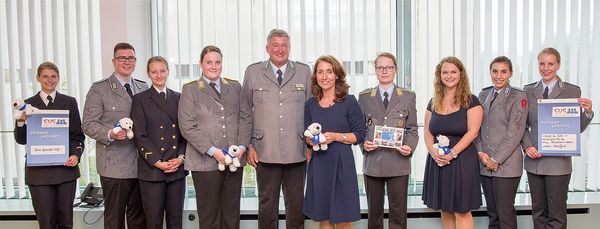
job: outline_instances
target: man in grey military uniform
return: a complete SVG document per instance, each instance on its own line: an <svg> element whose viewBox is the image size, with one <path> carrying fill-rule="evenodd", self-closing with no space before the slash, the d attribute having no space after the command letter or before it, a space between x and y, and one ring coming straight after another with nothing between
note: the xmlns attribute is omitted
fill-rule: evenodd
<svg viewBox="0 0 600 229"><path fill-rule="evenodd" d="M517 228L517 217L514 205L517 189L523 170L523 157L520 143L524 133L527 116L527 99L525 91L511 86L509 82L513 72L511 60L504 56L498 56L490 63L490 75L493 86L484 88L479 94L478 98L484 108L484 115L478 138L475 141L480 160L480 172L489 218L489 228Z"/></svg>
<svg viewBox="0 0 600 229"><path fill-rule="evenodd" d="M247 154L248 163L256 168L259 202L259 211L258 216L259 228L277 228L278 224L279 194L282 189L284 196L287 228L303 228L305 218L302 212L306 161L305 153L306 147L303 134L304 124L304 102L309 98L310 78L311 73L308 65L289 60L289 35L284 30L274 29L268 34L266 50L269 55L269 60L253 64L246 69L240 103L240 140L243 145L250 145Z"/></svg>
<svg viewBox="0 0 600 229"><path fill-rule="evenodd" d="M581 91L579 87L565 82L557 75L560 65L560 54L555 48L545 48L538 54L538 66L541 80L523 87L527 94L527 98L530 103L526 129L521 144L527 156L524 161L524 165L528 178L532 201L532 213L534 228L538 229L545 228L567 228L566 202L569 182L572 169L572 161L570 156L542 156L538 151L537 137L538 133L538 123L537 99L553 99L576 98L581 108L580 124L581 132L585 130L593 118L592 101L586 98L581 98Z"/></svg>
<svg viewBox="0 0 600 229"><path fill-rule="evenodd" d="M362 146L364 158L363 163L363 168L368 207L368 227L372 229L384 228L383 221L384 211L384 194L387 186L387 192L389 203L389 228L407 228L407 200L408 180L411 169L411 158L418 142L418 131L415 93L397 86L394 82L397 72L397 60L391 53L383 52L375 60L375 68L378 81L378 86L366 90L360 93L358 102L363 112L368 129L366 140ZM396 148L379 147L373 142L375 125L399 128L405 129L401 146Z"/></svg>
<svg viewBox="0 0 600 229"><path fill-rule="evenodd" d="M134 79L131 75L135 69L136 60L134 47L127 43L120 43L115 45L113 59L114 73L109 77L94 83L89 90L87 95L83 113L83 129L85 134L96 140L96 166L101 182L105 202L104 223L104 228L125 228L125 213L127 217L127 228L145 228L146 224L137 180L138 156L133 140L127 139L126 131L122 130L116 134L112 131L118 121L122 118L130 116L131 105L133 95L149 88L144 81Z"/></svg>

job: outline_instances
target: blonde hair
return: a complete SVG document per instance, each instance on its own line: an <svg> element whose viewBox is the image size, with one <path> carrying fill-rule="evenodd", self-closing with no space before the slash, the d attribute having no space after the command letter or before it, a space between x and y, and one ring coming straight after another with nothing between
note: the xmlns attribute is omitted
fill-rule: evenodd
<svg viewBox="0 0 600 229"><path fill-rule="evenodd" d="M559 64L561 63L561 58L560 54L556 49L551 47L547 47L547 48L542 49L539 53L537 57L539 61L539 59L542 54L547 54L554 55L556 57L558 65Z"/></svg>
<svg viewBox="0 0 600 229"><path fill-rule="evenodd" d="M382 57L386 57L392 60L395 68L397 69L397 61L394 55L388 52L382 52L378 54L374 62L375 67L377 67L377 61Z"/></svg>
<svg viewBox="0 0 600 229"><path fill-rule="evenodd" d="M56 72L57 76L60 76L60 73L58 68L57 65L52 62L48 61L47 61L40 64L37 69L37 75L35 76L40 76L41 72L46 69L52 70Z"/></svg>

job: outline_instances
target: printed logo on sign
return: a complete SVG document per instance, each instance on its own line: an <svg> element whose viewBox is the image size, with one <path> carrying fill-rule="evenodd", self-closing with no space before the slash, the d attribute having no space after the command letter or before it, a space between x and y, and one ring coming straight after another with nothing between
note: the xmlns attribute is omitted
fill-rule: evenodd
<svg viewBox="0 0 600 229"><path fill-rule="evenodd" d="M552 110L552 117L580 117L580 108L575 106L576 107L553 107Z"/></svg>
<svg viewBox="0 0 600 229"><path fill-rule="evenodd" d="M41 127L44 128L68 128L69 126L68 122L68 118L42 118L42 123Z"/></svg>

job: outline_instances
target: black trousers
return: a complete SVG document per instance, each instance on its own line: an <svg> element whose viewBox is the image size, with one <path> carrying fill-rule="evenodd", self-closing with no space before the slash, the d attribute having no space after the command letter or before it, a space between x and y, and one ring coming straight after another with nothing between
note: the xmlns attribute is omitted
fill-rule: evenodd
<svg viewBox="0 0 600 229"><path fill-rule="evenodd" d="M146 228L146 222L142 204L139 186L137 178L127 179L119 179L100 176L100 181L102 186L103 192L105 209L104 214L104 229L125 229L125 215L127 218L127 228L134 229L139 229Z"/></svg>
<svg viewBox="0 0 600 229"><path fill-rule="evenodd" d="M258 225L260 229L269 229L278 228L278 218L280 191L283 190L285 204L286 224L286 228L293 229L304 228L304 223L305 217L302 211L304 195L304 188L306 173L306 162L302 162L290 164L273 164L260 162L256 168L259 203Z"/></svg>
<svg viewBox="0 0 600 229"><path fill-rule="evenodd" d="M384 208L384 200L386 185L387 183L387 191L389 206L389 218L388 225L390 229L403 228L407 228L407 203L408 181L408 175L393 177L375 177L364 175L364 179L367 197L368 207L368 229L380 229L384 228L383 222Z"/></svg>
<svg viewBox="0 0 600 229"><path fill-rule="evenodd" d="M65 183L50 185L29 185L30 192L33 206L40 229L73 228L73 205L77 182L76 180L65 182Z"/></svg>
<svg viewBox="0 0 600 229"><path fill-rule="evenodd" d="M243 168L239 168L236 172L232 172L227 169L224 171L192 171L192 176L196 193L199 228L203 229L207 228L236 229L240 228L240 209L241 187L243 175Z"/></svg>
<svg viewBox="0 0 600 229"><path fill-rule="evenodd" d="M543 229L553 228L567 229L567 216L566 212L567 206L567 193L571 174L554 176L552 175L539 175L527 172L528 180L531 193L532 203L532 214L534 226L535 229Z"/></svg>
<svg viewBox="0 0 600 229"><path fill-rule="evenodd" d="M514 206L517 189L520 179L520 177L497 177L481 176L482 186L484 192L489 220L488 228L493 229L517 229L517 219L516 210Z"/></svg>
<svg viewBox="0 0 600 229"><path fill-rule="evenodd" d="M163 219L165 217L167 229L181 229L182 227L183 212L185 192L185 178L184 178L170 182L160 181L148 181L138 180L140 188L142 203L147 226L148 229L163 229Z"/></svg>

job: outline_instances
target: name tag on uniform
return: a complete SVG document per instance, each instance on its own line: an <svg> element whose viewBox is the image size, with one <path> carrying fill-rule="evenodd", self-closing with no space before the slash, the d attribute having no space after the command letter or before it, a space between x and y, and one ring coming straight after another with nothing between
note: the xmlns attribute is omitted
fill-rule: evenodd
<svg viewBox="0 0 600 229"><path fill-rule="evenodd" d="M304 84L293 84L294 90L304 90Z"/></svg>

